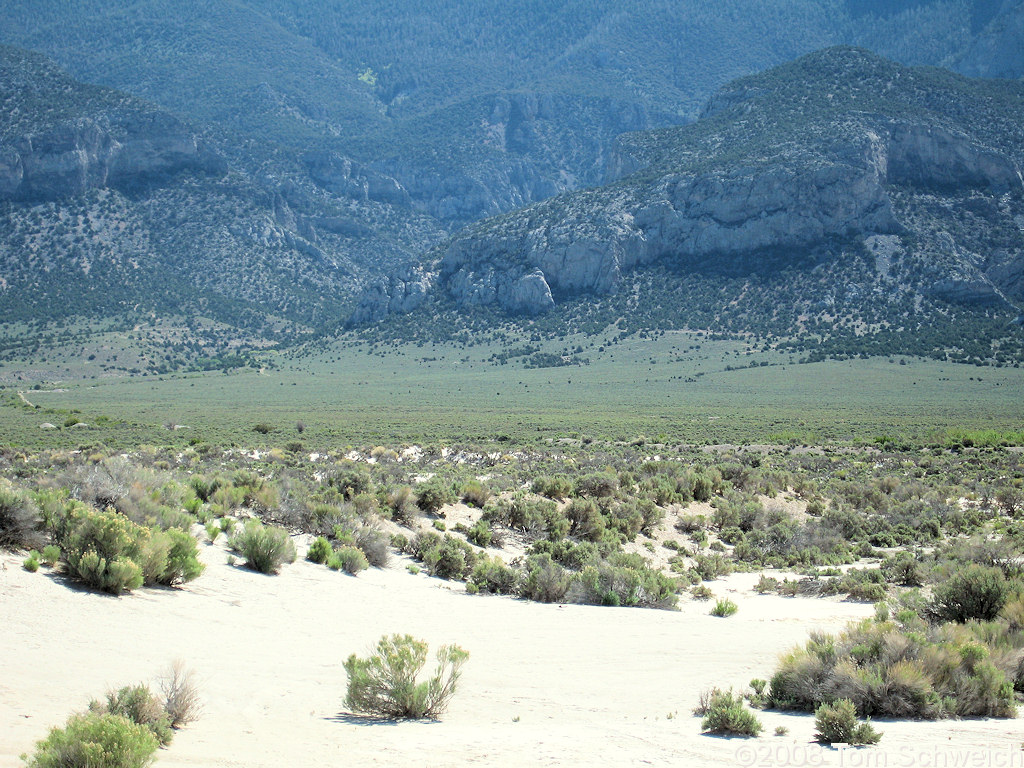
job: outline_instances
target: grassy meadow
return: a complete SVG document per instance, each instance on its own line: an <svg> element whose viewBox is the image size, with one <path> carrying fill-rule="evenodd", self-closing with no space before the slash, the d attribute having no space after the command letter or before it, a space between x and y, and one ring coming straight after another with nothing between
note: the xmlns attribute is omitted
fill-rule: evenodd
<svg viewBox="0 0 1024 768"><path fill-rule="evenodd" d="M804 443L874 441L884 437L916 443L941 442L955 429L1019 432L1024 426L1024 372L1017 368L979 367L906 358L875 358L800 364L787 355L678 331L655 338L578 337L534 346L577 362L556 367L524 368L525 355L500 364L494 357L510 350L506 345L368 345L346 339L266 358L264 368L202 373L131 376L101 373L78 350L51 353L47 364L7 363L1 370L0 425L5 443L34 448L101 444L110 447L202 441L216 444L273 445L299 440L309 449L396 442L457 442L531 444L553 438L702 443ZM54 431L39 428L45 421L59 427ZM77 418L85 425L64 426Z"/></svg>

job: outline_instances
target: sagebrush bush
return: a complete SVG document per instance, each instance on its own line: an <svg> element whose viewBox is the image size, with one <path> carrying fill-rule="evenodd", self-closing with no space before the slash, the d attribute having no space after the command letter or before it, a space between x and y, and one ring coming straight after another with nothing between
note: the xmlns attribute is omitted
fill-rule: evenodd
<svg viewBox="0 0 1024 768"><path fill-rule="evenodd" d="M1015 714L1012 679L1018 651L1024 646L1024 636L1010 630L1005 622L929 625L910 610L898 613L900 623L868 619L850 626L838 636L814 634L804 648L798 648L783 658L771 681L770 704L777 708L814 711L821 705L841 699L849 699L859 715L926 718L974 716L1011 717Z"/></svg>
<svg viewBox="0 0 1024 768"><path fill-rule="evenodd" d="M198 688L191 671L187 669L182 661L178 660L172 662L168 670L158 681L158 687L163 697L163 707L169 719L171 727L177 729L198 719L201 712L201 705Z"/></svg>
<svg viewBox="0 0 1024 768"><path fill-rule="evenodd" d="M570 576L562 567L552 560L550 555L546 553L528 556L525 566L525 572L517 585L517 592L521 597L540 602L558 602L564 599L569 589L571 582Z"/></svg>
<svg viewBox="0 0 1024 768"><path fill-rule="evenodd" d="M710 612L712 616L721 617L729 617L735 614L738 610L736 603L728 599L719 599Z"/></svg>
<svg viewBox="0 0 1024 768"><path fill-rule="evenodd" d="M694 714L703 715L702 730L708 733L749 737L756 737L762 732L763 726L753 711L745 707L742 695L718 689L714 689L704 695Z"/></svg>
<svg viewBox="0 0 1024 768"><path fill-rule="evenodd" d="M271 574L278 573L283 565L294 562L296 558L296 550L286 530L275 526L267 526L255 519L248 520L243 529L235 534L229 541L229 546L245 559L246 566L262 573Z"/></svg>
<svg viewBox="0 0 1024 768"><path fill-rule="evenodd" d="M27 549L43 546L45 540L42 531L42 520L39 510L29 495L3 481L0 485L0 549Z"/></svg>
<svg viewBox="0 0 1024 768"><path fill-rule="evenodd" d="M479 591L495 594L514 594L517 576L516 571L507 565L499 558L489 558L485 555L478 559L474 567L469 580Z"/></svg>
<svg viewBox="0 0 1024 768"><path fill-rule="evenodd" d="M671 608L677 605L678 582L674 579L648 567L639 556L631 556L619 553L594 565L585 566L571 583L570 596L573 601L592 604L618 606L633 606L657 608Z"/></svg>
<svg viewBox="0 0 1024 768"><path fill-rule="evenodd" d="M829 744L843 743L855 746L875 744L881 739L882 734L874 730L870 723L858 721L854 704L849 699L842 699L830 704L822 704L815 712L816 741Z"/></svg>
<svg viewBox="0 0 1024 768"><path fill-rule="evenodd" d="M321 536L316 538L309 546L306 557L312 562L320 564L325 564L333 551L330 543L326 538Z"/></svg>
<svg viewBox="0 0 1024 768"><path fill-rule="evenodd" d="M995 619L1013 592L1020 590L1020 585L1009 581L1000 568L971 564L935 587L933 599L930 608L935 617L942 621L966 622L973 619L988 621Z"/></svg>
<svg viewBox="0 0 1024 768"><path fill-rule="evenodd" d="M380 638L372 655L362 659L353 654L343 664L349 678L345 703L354 712L385 718L435 718L443 712L456 689L462 667L468 658L468 653L456 645L441 646L437 653L437 670L425 680L418 679L426 662L428 649L427 643L407 635L393 635Z"/></svg>
<svg viewBox="0 0 1024 768"><path fill-rule="evenodd" d="M92 701L89 706L90 711L100 714L120 715L134 723L148 728L161 745L165 746L171 742L173 735L171 720L163 704L144 683L132 686L127 686L107 693L105 701Z"/></svg>
<svg viewBox="0 0 1024 768"><path fill-rule="evenodd" d="M37 743L34 754L25 760L28 768L144 768L152 765L159 742L149 729L119 715L89 712L72 716L63 728L53 728L47 737Z"/></svg>
<svg viewBox="0 0 1024 768"><path fill-rule="evenodd" d="M461 495L464 502L468 505L483 509L491 495L490 489L480 481L472 478L463 485Z"/></svg>
<svg viewBox="0 0 1024 768"><path fill-rule="evenodd" d="M416 488L417 504L421 510L430 513L436 513L445 505L453 503L457 497L450 481L437 476L435 476L422 483Z"/></svg>
<svg viewBox="0 0 1024 768"><path fill-rule="evenodd" d="M337 549L334 553L343 570L348 573L353 575L369 567L369 564L365 555L358 547L346 545Z"/></svg>

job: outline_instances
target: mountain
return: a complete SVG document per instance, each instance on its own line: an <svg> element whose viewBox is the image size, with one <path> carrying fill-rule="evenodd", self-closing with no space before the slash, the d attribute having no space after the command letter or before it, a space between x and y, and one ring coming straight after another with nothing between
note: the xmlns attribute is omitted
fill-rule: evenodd
<svg viewBox="0 0 1024 768"><path fill-rule="evenodd" d="M263 339L293 338L339 322L351 309L352 297L363 279L435 242L442 232L431 220L390 204L404 195L397 182L334 153L289 154L270 146L201 128L152 104L112 89L80 83L39 54L0 45L0 313L7 322L156 315L201 318L223 325L230 333Z"/></svg>
<svg viewBox="0 0 1024 768"><path fill-rule="evenodd" d="M140 317L172 317L187 336L211 328L223 349L289 341L332 330L351 314L364 287L411 264L466 224L622 178L646 161L644 140L619 138L690 124L724 83L836 43L861 44L908 64L942 65L976 76L1017 77L1024 73L1020 47L1024 3L1019 0L787 0L783 2L680 0L525 0L516 4L482 0L388 0L367 5L345 0L78 0L6 0L0 11L0 86L0 272L4 335L18 337L23 322L116 320L128 328ZM524 310L564 288L530 277L516 289ZM427 285L412 275L393 307L411 309Z"/></svg>
<svg viewBox="0 0 1024 768"><path fill-rule="evenodd" d="M955 359L1016 359L1021 350L1020 326L1012 324L1024 303L1024 181L1024 83L971 79L939 69L901 66L862 49L839 47L811 54L765 73L736 80L717 92L692 126L623 135L609 164L614 181L604 186L562 196L467 227L418 266L401 268L368 290L352 320L366 323L428 304L461 308L489 307L533 317L581 300L613 309L605 320L614 324L620 312L645 318L649 328L686 327L747 334L804 347L867 349L949 355ZM645 296L637 281L660 274ZM964 333L978 323L984 331Z"/></svg>
<svg viewBox="0 0 1024 768"><path fill-rule="evenodd" d="M903 63L941 65L979 76L1016 77L1022 75L1020 0L794 0L766 3L755 0L572 0L527 0L513 4L491 0L389 0L368 4L345 0L235 0L216 3L184 0L9 0L0 7L0 41L44 52L79 79L120 89L203 125L214 125L238 135L307 151L315 149L339 153L398 181L416 208L451 227L604 181L615 138L620 133L692 122L711 93L728 81L784 63L804 53L837 44L862 45Z"/></svg>

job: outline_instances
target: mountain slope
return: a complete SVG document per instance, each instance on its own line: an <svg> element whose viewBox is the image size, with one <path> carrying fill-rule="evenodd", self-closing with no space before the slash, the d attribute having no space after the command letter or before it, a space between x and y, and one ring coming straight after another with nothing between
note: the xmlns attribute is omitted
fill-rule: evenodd
<svg viewBox="0 0 1024 768"><path fill-rule="evenodd" d="M366 293L353 320L361 323L415 308L434 296L459 308L493 307L534 316L581 296L606 297L635 292L635 270L654 267L667 273L654 295L662 306L654 323L762 334L791 341L881 334L887 344L938 323L948 330L927 351L955 346L956 318L987 319L1008 348L1019 348L1019 332L1009 325L1024 303L1024 182L1024 84L973 80L938 69L902 67L861 49L837 48L809 55L763 74L738 80L718 92L695 125L622 136L613 166L622 178L607 186L556 198L467 228L418 268L401 269ZM998 359L1000 345L994 338L982 357ZM706 294L720 292L718 306L707 305Z"/></svg>
<svg viewBox="0 0 1024 768"><path fill-rule="evenodd" d="M120 88L205 124L213 124L240 134L293 147L326 149L350 156L403 184L417 208L447 222L462 223L602 181L616 134L691 121L714 90L731 79L783 63L805 52L840 43L863 45L906 63L962 66L974 76L1019 76L1024 70L1019 52L1021 3L996 0L903 0L889 3L833 0L789 0L770 4L751 0L645 0L641 2L534 0L509 4L488 0L358 3L349 0L234 0L218 3L180 0L83 0L72 5L56 0L8 0L0 10L0 41L46 52L80 79Z"/></svg>
<svg viewBox="0 0 1024 768"><path fill-rule="evenodd" d="M0 45L0 312L6 322L155 315L211 318L255 339L271 340L337 324L363 278L435 241L441 232L430 221L380 202L401 190L392 182L337 155L298 157L268 147L202 131L151 104L110 89L80 83L39 55Z"/></svg>

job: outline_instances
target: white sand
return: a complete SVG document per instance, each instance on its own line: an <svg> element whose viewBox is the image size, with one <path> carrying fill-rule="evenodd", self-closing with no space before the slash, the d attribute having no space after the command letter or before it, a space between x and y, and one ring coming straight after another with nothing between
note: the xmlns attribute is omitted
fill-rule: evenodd
<svg viewBox="0 0 1024 768"><path fill-rule="evenodd" d="M813 717L761 712L766 731L757 741L700 736L699 720L690 714L700 691L713 685L744 686L753 677L769 678L778 654L803 641L812 629L838 630L847 620L871 614L871 606L827 600L758 596L751 588L757 576L738 575L711 586L739 603L739 612L728 620L710 617L708 603L687 602L679 612L536 604L505 598L468 596L456 585L406 573L401 565L352 577L301 561L272 578L227 565L221 547L204 546L207 572L192 584L177 590L143 590L119 599L81 590L43 572L28 574L14 555L0 557L0 766L20 766L18 755L109 688L152 679L177 657L198 674L205 708L201 719L180 732L158 758L158 766L260 766L663 765L934 765L942 755L952 764L1024 766L1019 721L986 720L877 724L885 733L880 750L846 753L812 745ZM441 722L365 723L346 715L342 703L346 680L342 662L352 652L364 654L383 633L406 632L435 644L455 641L471 653L459 691ZM988 760L983 763L953 763L963 749ZM790 729L785 738L771 735L779 723Z"/></svg>

